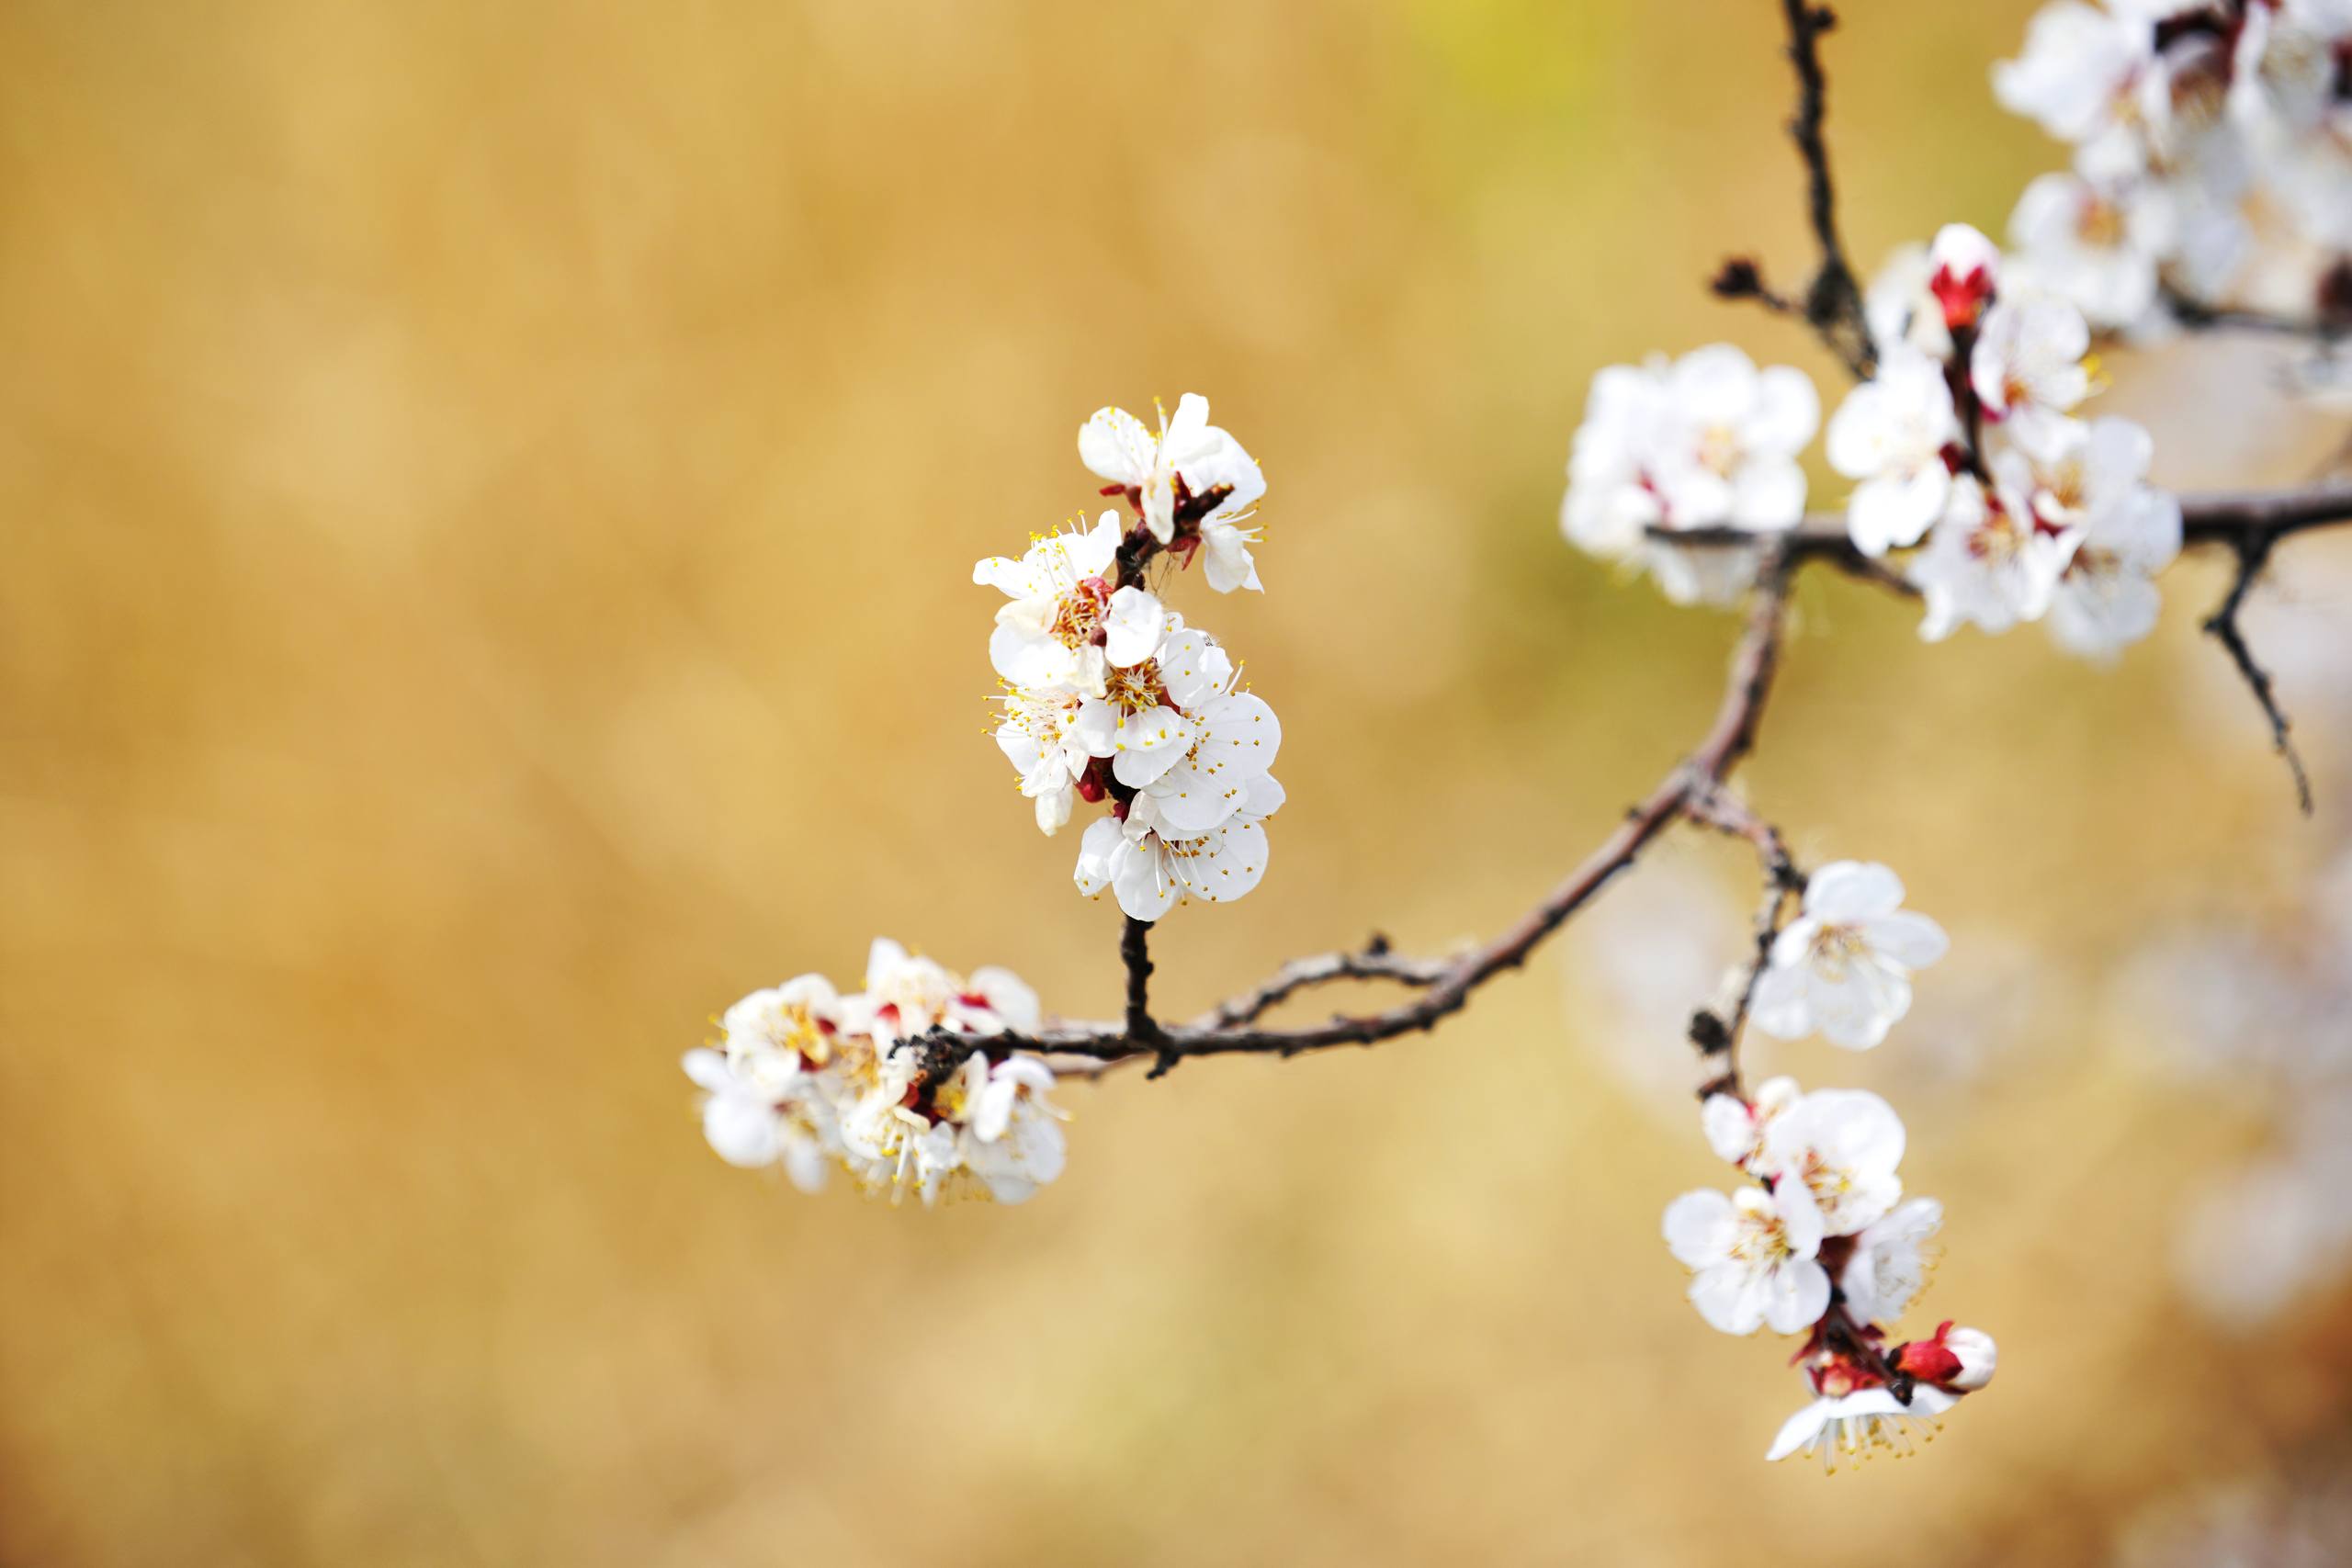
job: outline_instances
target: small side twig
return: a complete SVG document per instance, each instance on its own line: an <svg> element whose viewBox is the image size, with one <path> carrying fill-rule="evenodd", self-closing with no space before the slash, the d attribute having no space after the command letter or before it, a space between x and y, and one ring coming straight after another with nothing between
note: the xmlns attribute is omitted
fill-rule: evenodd
<svg viewBox="0 0 2352 1568"><path fill-rule="evenodd" d="M1690 800L1684 812L1691 821L1747 840L1756 852L1764 886L1753 922L1753 945L1750 956L1726 977L1727 1001L1692 1015L1687 1035L1704 1059L1723 1058L1721 1066L1697 1090L1702 1100L1713 1093L1742 1094L1737 1049L1759 980L1769 963L1788 898L1803 894L1807 879L1787 850L1783 834L1728 788L1721 785Z"/></svg>
<svg viewBox="0 0 2352 1568"><path fill-rule="evenodd" d="M2221 643L2258 704L2271 729L2275 749L2290 768L2301 814L2309 818L2315 807L2308 773L2290 736L2291 724L2276 694L2273 677L2255 656L2243 633L2238 618L2250 591L2267 565L2278 535L2269 531L2251 531L2233 541L2237 568L2230 588L2220 606L2202 623L2202 629Z"/></svg>
<svg viewBox="0 0 2352 1568"><path fill-rule="evenodd" d="M1713 280L1713 290L1723 299L1752 299L1776 313L1802 317L1857 380L1867 380L1875 370L1875 354L1868 329L1859 281L1848 258L1837 224L1835 189L1823 128L1826 110L1827 80L1819 57L1818 38L1837 26L1836 13L1809 0L1781 0L1790 38L1786 52L1796 72L1799 105L1788 127L1807 172L1807 210L1819 252L1818 264L1801 302L1766 288L1758 264L1741 257L1727 262Z"/></svg>
<svg viewBox="0 0 2352 1568"><path fill-rule="evenodd" d="M1426 987L1439 982L1453 964L1449 959L1419 958L1395 952L1385 935L1376 932L1360 951L1322 953L1291 960L1255 990L1230 998L1193 1021L1193 1028L1212 1031L1242 1028L1300 990L1342 980L1386 980L1415 987Z"/></svg>

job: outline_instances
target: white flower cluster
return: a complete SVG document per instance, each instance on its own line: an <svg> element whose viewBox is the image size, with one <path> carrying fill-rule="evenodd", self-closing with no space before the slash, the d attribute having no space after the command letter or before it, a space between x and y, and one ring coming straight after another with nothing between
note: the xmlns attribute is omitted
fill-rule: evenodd
<svg viewBox="0 0 2352 1568"><path fill-rule="evenodd" d="M923 1053L910 1043L933 1032L983 1038L1010 1032L1034 1035L1041 1023L1036 995L1007 969L983 967L966 978L884 938L872 944L864 991L843 997L821 975L805 975L741 998L719 1020L720 1042L685 1054L684 1070L704 1090L704 1135L722 1159L745 1169L780 1166L797 1188L814 1193L838 1167L868 1194L919 1197L927 1205L965 1196L1018 1203L1059 1175L1064 1163L1063 1114L1046 1099L1056 1079L1035 1056L979 1047L941 1083L920 1083Z"/></svg>
<svg viewBox="0 0 2352 1568"><path fill-rule="evenodd" d="M1791 1077L1765 1081L1750 1100L1716 1092L1703 1103L1701 1124L1713 1149L1751 1179L1732 1194L1706 1188L1678 1197L1664 1213L1663 1235L1675 1258L1694 1272L1688 1295L1708 1324L1728 1334L1807 1334L1797 1359L1815 1398L1785 1424L1767 1456L1816 1455L1829 1470L1880 1451L1908 1452L1913 1436L1992 1377L1996 1353L1989 1336L1944 1323L1928 1338L1887 1348L1888 1326L1906 1311L1925 1285L1943 1211L1934 1199L1905 1199L1898 1170L1906 1137L1897 1114L1877 1094L1843 1089L1804 1093ZM1909 971L1940 957L1946 939L1932 919L1900 908L1903 887L1886 867L1838 862L1811 878L1801 915L1780 934L1758 988L1756 1021L1789 1037L1818 1029L1840 1045L1875 1045L1910 1004Z"/></svg>
<svg viewBox="0 0 2352 1568"><path fill-rule="evenodd" d="M2141 330L2161 322L2165 288L2197 303L2230 300L2311 320L2344 311L2352 220L2352 4L2335 0L2057 0L2032 18L2020 57L1996 65L1992 80L1998 101L2075 147L2072 171L2047 174L2029 185L2011 218L2010 235L2037 287L2070 302L2099 329Z"/></svg>
<svg viewBox="0 0 2352 1568"><path fill-rule="evenodd" d="M989 652L1002 687L997 739L1046 833L1068 823L1078 800L1111 806L1082 835L1074 882L1090 897L1108 889L1129 918L1155 921L1181 900L1229 901L1248 894L1264 874L1269 847L1263 822L1283 805L1283 792L1270 773L1281 742L1280 725L1269 705L1239 685L1239 668L1216 639L1171 611L1125 566L1159 553L1189 566L1197 556L1213 590L1261 589L1250 548L1260 531L1247 524L1266 486L1257 464L1226 431L1208 423L1206 400L1188 393L1156 434L1122 409L1099 410L1079 432L1080 457L1137 515L1131 531L1109 510L1091 525L1035 538L1021 558L990 558L976 564L973 581L1003 592Z"/></svg>
<svg viewBox="0 0 2352 1568"><path fill-rule="evenodd" d="M1804 513L1807 483L1798 459L1820 425L1820 401L1809 378L1791 367L1758 369L1736 346L1715 344L1669 363L1660 356L1641 367L1611 366L1597 373L1574 445L1560 524L1569 541L1594 554L1647 568L1677 604L1726 604L1746 586L1754 570L1748 553L1736 548L1680 547L1656 536L1675 531L1726 527L1761 535L1793 528Z"/></svg>
<svg viewBox="0 0 2352 1568"><path fill-rule="evenodd" d="M2161 602L2154 580L2179 553L2183 528L2177 499L2146 482L2153 445L2144 428L2120 418L2078 419L2075 412L2096 389L2088 323L2070 301L2008 284L2012 268L1983 233L1957 223L1942 230L1927 252L1900 253L1871 288L1866 308L1879 359L1875 376L1851 391L1828 423L1826 446L1830 466L1857 483L1848 503L1848 527L1856 547L1873 558L1920 546L1907 570L1927 602L1921 635L1938 641L1965 623L1994 633L2046 616L2060 646L2086 657L2108 660L2154 629Z"/></svg>
<svg viewBox="0 0 2352 1568"><path fill-rule="evenodd" d="M2045 616L2062 647L2103 660L2153 630L2161 604L2154 580L2179 553L2182 527L2177 499L2146 483L2152 446L2145 430L2123 419L2075 417L2095 389L2088 326L2077 307L2051 294L2002 287L2005 262L1977 230L1952 224L1928 248L1901 252L1871 291L1866 310L1878 360L1875 375L1849 393L1826 425L1827 463L1856 484L1847 507L1854 544L1871 558L1917 549L1908 571L1927 602L1921 635L1939 641L1965 623L1994 632ZM1647 568L1675 603L1728 604L1753 581L1758 554L1734 543L1676 544L1674 534L1702 529L1769 536L1803 521L1808 487L1799 458L1821 423L1813 384L1790 367L1758 369L1736 347L1716 344L1674 361L1606 367L1596 376L1573 449L1560 521L1566 537L1590 553Z"/></svg>

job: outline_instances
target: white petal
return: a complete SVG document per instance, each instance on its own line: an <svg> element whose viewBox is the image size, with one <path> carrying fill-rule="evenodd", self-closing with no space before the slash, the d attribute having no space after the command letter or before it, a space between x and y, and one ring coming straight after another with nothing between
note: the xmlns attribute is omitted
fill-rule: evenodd
<svg viewBox="0 0 2352 1568"><path fill-rule="evenodd" d="M1900 907L1905 895L1902 882L1890 868L1879 863L1838 861L1821 867L1809 879L1803 901L1806 914L1831 924L1844 924L1870 916L1887 914Z"/></svg>
<svg viewBox="0 0 2352 1568"><path fill-rule="evenodd" d="M1700 1189L1680 1195L1667 1206L1662 1219L1662 1235L1675 1258L1688 1268L1702 1269L1727 1258L1739 1224L1737 1211L1724 1193L1712 1189Z"/></svg>
<svg viewBox="0 0 2352 1568"><path fill-rule="evenodd" d="M1874 951L1913 970L1939 962L1949 949L1949 939L1940 926L1932 919L1917 911L1898 910L1894 913L1868 917L1858 922L1860 932Z"/></svg>
<svg viewBox="0 0 2352 1568"><path fill-rule="evenodd" d="M1105 479L1125 486L1142 486L1150 476L1157 443L1149 429L1125 410L1105 407L1091 417L1078 434L1080 459L1090 470Z"/></svg>
<svg viewBox="0 0 2352 1568"><path fill-rule="evenodd" d="M1120 588L1111 596L1102 623L1106 638L1104 652L1110 665L1126 669L1152 656L1161 642L1168 618L1166 609L1155 596L1133 586Z"/></svg>

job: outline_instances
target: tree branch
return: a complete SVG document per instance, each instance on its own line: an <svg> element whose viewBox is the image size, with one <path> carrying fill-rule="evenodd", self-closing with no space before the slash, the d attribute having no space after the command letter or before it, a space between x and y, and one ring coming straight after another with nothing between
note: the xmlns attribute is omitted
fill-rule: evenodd
<svg viewBox="0 0 2352 1568"><path fill-rule="evenodd" d="M2166 283L2160 291L2165 310L2177 324L2192 331L2227 330L2304 339L2326 348L2352 334L2352 319L2316 315L2309 318L2284 316L2252 310L2217 306L2202 301Z"/></svg>
<svg viewBox="0 0 2352 1568"><path fill-rule="evenodd" d="M1124 1026L1080 1023L1048 1029L1035 1039L1003 1035L987 1037L987 1049L1023 1049L1112 1061L1151 1054L1157 1073L1184 1058L1215 1055L1261 1054L1286 1056L1341 1044L1369 1044L1409 1032L1425 1032L1464 1006L1475 990L1502 972L1521 966L1538 944L1589 902L1672 823L1700 812L1750 750L1779 663L1792 572L1779 541L1765 542L1766 557L1745 629L1734 650L1724 694L1713 724L1698 744L1589 856L1540 903L1495 938L1449 962L1398 960L1383 946L1361 955L1328 955L1290 964L1262 986L1213 1010L1203 1021L1160 1030L1158 1041L1136 1040ZM1420 997L1376 1013L1336 1016L1323 1024L1284 1030L1250 1027L1267 1008L1306 985L1352 976L1357 970L1425 987Z"/></svg>

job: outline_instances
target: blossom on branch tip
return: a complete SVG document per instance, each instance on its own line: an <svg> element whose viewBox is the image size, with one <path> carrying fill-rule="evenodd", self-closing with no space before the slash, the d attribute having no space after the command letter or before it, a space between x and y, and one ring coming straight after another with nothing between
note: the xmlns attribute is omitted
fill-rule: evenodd
<svg viewBox="0 0 2352 1568"><path fill-rule="evenodd" d="M806 976L742 998L723 1015L721 1046L686 1052L682 1066L700 1089L706 1141L729 1164L753 1168L781 1164L797 1188L819 1191L831 1168L844 1169L866 1192L936 1202L943 1197L978 1196L1020 1202L1059 1174L1064 1161L1059 1113L1046 1098L1055 1083L1049 1067L1033 1056L986 1047L975 1050L933 1084L922 1036L985 1039L1009 1032L1034 1036L1043 1021L1035 994L1011 971L987 966L962 976L884 938L870 952L865 992L839 997L821 976Z"/></svg>
<svg viewBox="0 0 2352 1568"><path fill-rule="evenodd" d="M1949 944L1943 930L1928 917L1902 908L1904 886L1892 871L1881 864L1840 862L1822 867L1808 881L1800 915L1775 937L1768 966L1758 981L1751 1015L1757 1027L1780 1038L1795 1039L1817 1032L1833 1043L1856 1051L1876 1046L1911 1005L1911 972L1940 959Z"/></svg>
<svg viewBox="0 0 2352 1568"><path fill-rule="evenodd" d="M1685 1193L1667 1207L1662 1232L1674 1258L1694 1271L1688 1296L1710 1325L1729 1334L1747 1335L1766 1325L1780 1334L1793 1333L1818 1320L1830 1302L1830 1280L1817 1258L1824 1235L1820 1211L1796 1183L1772 1192L1749 1185L1730 1195L1708 1188Z"/></svg>
<svg viewBox="0 0 2352 1568"><path fill-rule="evenodd" d="M2000 266L2000 252L1985 235L1968 224L1953 223L1940 229L1929 246L1928 290L1938 300L1948 333L1973 327L1980 321L1997 291Z"/></svg>
<svg viewBox="0 0 2352 1568"><path fill-rule="evenodd" d="M1882 360L1876 377L1850 391L1828 423L1826 446L1828 463L1842 475L1860 481L1848 504L1849 531L1858 548L1872 558L1917 543L1943 514L1951 496L1952 477L1946 452L1961 433L1942 365L1915 348L1897 344Z"/></svg>
<svg viewBox="0 0 2352 1568"><path fill-rule="evenodd" d="M1079 432L1079 451L1087 468L1127 494L1148 528L1162 547L1181 547L1181 539L1196 536L1205 554L1205 574L1215 591L1261 590L1249 546L1256 541L1257 530L1242 526L1267 489L1262 472L1245 449L1224 429L1208 423L1207 400L1189 392L1181 399L1173 420L1164 416L1157 434L1125 410L1106 406L1090 418Z"/></svg>

